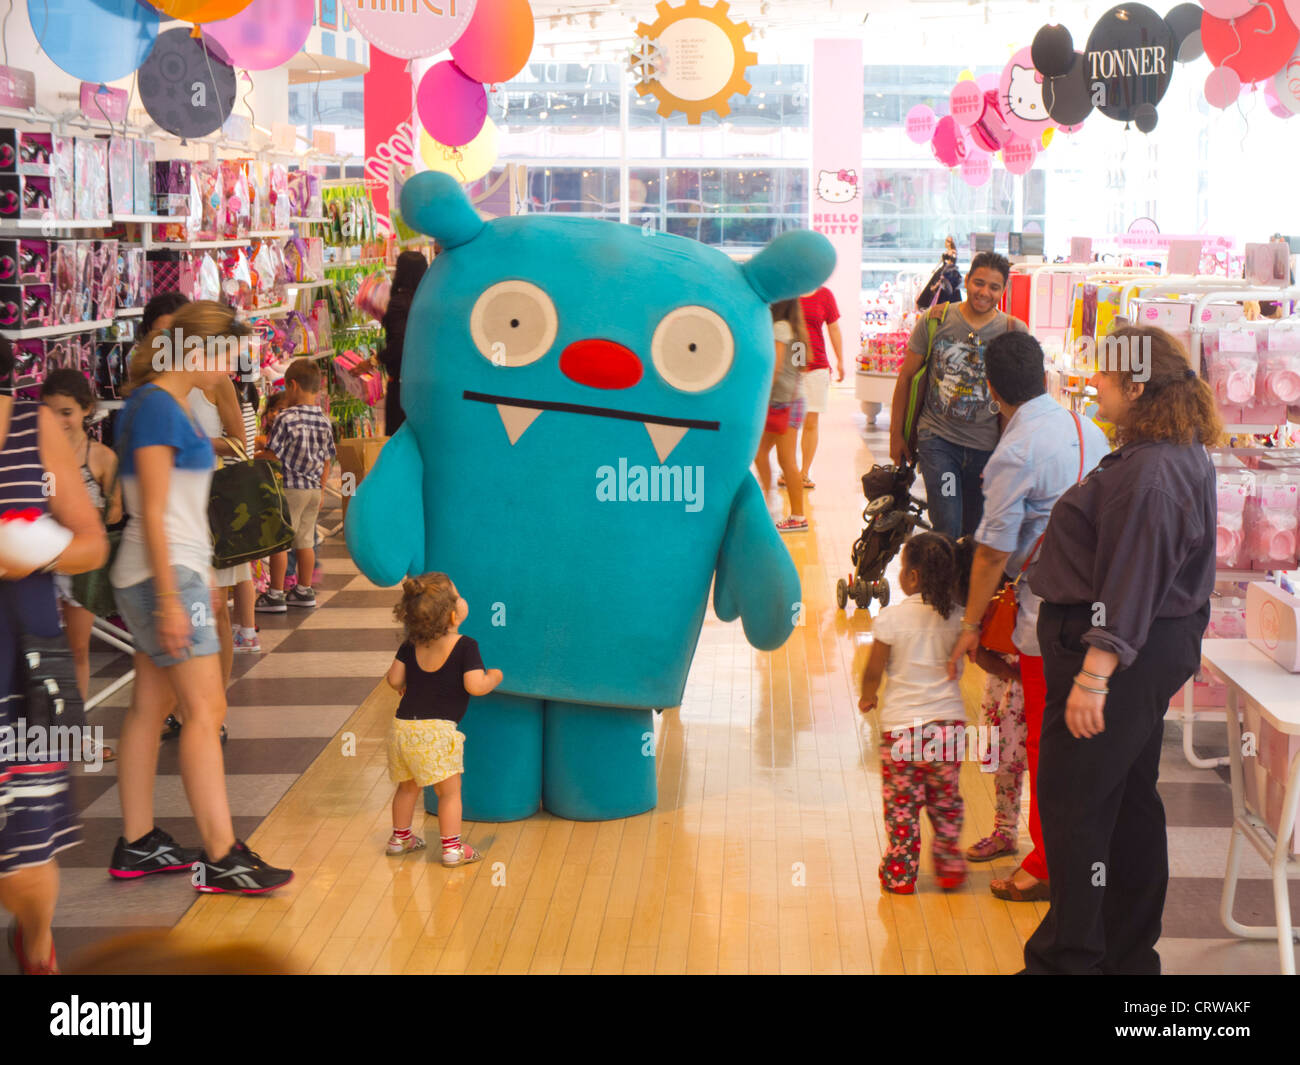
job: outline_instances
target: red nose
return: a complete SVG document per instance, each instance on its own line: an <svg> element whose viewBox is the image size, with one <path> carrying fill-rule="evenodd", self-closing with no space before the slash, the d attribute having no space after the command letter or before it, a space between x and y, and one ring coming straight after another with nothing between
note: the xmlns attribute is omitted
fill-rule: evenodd
<svg viewBox="0 0 1300 1065"><path fill-rule="evenodd" d="M623 346L608 340L591 339L575 342L566 348L560 359L560 370L573 381L590 387L609 390L629 388L638 383L643 375L642 365L635 353Z"/></svg>

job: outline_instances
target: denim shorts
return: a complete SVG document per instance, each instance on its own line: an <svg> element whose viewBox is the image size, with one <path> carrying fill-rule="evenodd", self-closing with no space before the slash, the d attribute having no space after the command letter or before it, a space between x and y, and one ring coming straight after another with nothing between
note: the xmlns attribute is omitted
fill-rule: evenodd
<svg viewBox="0 0 1300 1065"><path fill-rule="evenodd" d="M213 613L209 578L185 567L176 566L172 568L174 584L182 607L191 623L191 634L188 652L177 659L164 653L158 638L154 613L158 606L153 578L128 587L113 589L118 609L132 636L137 651L146 654L157 665L164 668L177 665L189 659L218 654L220 650L220 642Z"/></svg>

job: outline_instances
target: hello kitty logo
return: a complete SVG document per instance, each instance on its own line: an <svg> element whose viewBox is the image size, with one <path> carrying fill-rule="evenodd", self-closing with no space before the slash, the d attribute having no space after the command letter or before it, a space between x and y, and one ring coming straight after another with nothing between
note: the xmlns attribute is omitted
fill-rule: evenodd
<svg viewBox="0 0 1300 1065"><path fill-rule="evenodd" d="M820 170L817 192L819 199L829 203L841 204L850 202L857 198L859 189L859 179L856 171L842 169L838 171Z"/></svg>
<svg viewBox="0 0 1300 1065"><path fill-rule="evenodd" d="M1025 121L1034 122L1046 121L1049 117L1043 99L1043 76L1034 69L1013 64L1009 90L1004 99L1007 110L1012 114Z"/></svg>

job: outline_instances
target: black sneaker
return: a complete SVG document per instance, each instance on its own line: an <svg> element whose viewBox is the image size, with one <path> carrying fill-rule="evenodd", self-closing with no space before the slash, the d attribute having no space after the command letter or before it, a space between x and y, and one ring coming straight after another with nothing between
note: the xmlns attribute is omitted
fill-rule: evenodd
<svg viewBox="0 0 1300 1065"><path fill-rule="evenodd" d="M161 736L162 740L178 737L181 731L182 726L180 721L173 715L169 715L165 722L165 728Z"/></svg>
<svg viewBox="0 0 1300 1065"><path fill-rule="evenodd" d="M300 586L296 586L286 594L285 600L287 607L314 609L317 603L314 589L305 589Z"/></svg>
<svg viewBox="0 0 1300 1065"><path fill-rule="evenodd" d="M195 872L194 886L200 893L227 893L258 894L272 891L289 883L293 878L292 870L273 868L243 843L237 840L229 854L215 863L202 854Z"/></svg>
<svg viewBox="0 0 1300 1065"><path fill-rule="evenodd" d="M201 858L201 850L180 847L168 833L155 827L151 832L134 844L128 844L124 838L119 838L110 863L109 872L111 876L121 879L132 879L156 873L189 871Z"/></svg>
<svg viewBox="0 0 1300 1065"><path fill-rule="evenodd" d="M286 613L285 596L284 592L276 593L270 591L260 594L255 603L255 612L272 613Z"/></svg>

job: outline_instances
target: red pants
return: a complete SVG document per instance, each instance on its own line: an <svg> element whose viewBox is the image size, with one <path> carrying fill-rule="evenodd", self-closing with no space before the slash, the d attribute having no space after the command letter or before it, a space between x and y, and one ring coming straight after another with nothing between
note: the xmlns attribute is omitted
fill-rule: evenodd
<svg viewBox="0 0 1300 1065"><path fill-rule="evenodd" d="M1026 747L1030 796L1029 830L1033 848L1020 864L1023 869L1038 880L1047 880L1049 876L1039 812L1037 781L1039 746L1047 694L1043 658L1020 655L1020 667L1025 705Z"/></svg>

